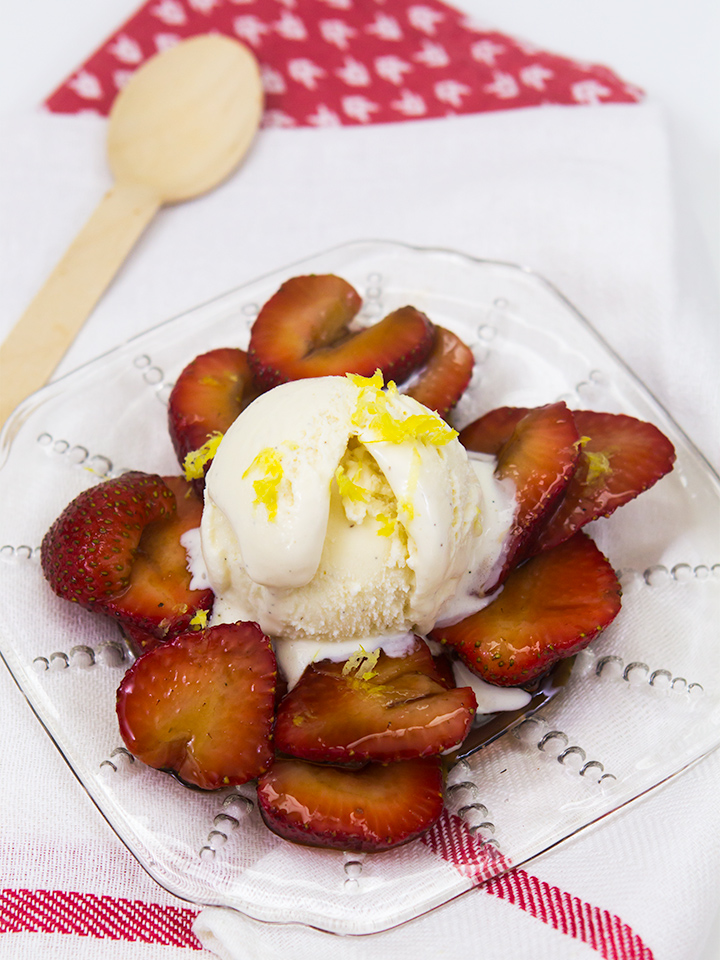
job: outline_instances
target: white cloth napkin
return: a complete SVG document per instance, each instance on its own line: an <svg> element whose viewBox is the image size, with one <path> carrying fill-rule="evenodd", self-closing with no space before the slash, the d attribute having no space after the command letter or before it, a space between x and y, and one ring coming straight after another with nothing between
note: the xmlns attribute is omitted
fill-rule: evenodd
<svg viewBox="0 0 720 960"><path fill-rule="evenodd" d="M633 106L553 107L364 128L264 130L241 171L215 192L199 200L160 212L64 360L59 372L66 372L134 334L257 276L339 243L364 238L397 240L527 265L553 282L586 316L667 408L717 469L718 327L713 276L691 229L678 214L661 110L648 103ZM720 760L716 753L668 784L530 863L513 890L480 889L396 930L361 938L340 938L292 925L267 926L215 907L202 911L194 929L207 948L226 958L384 957L567 958L600 956L690 960L698 955L715 914L720 883L720 821L716 801ZM78 890L187 909L151 883L104 824L59 758L5 672L0 697L2 796L0 874L8 888ZM38 114L8 122L0 137L0 207L5 228L0 266L0 336L9 329L110 182L103 161L104 122L91 116L61 117ZM0 936L0 957L197 956L187 948L123 942L111 953L110 941L25 932ZM563 907L541 917L554 896Z"/></svg>

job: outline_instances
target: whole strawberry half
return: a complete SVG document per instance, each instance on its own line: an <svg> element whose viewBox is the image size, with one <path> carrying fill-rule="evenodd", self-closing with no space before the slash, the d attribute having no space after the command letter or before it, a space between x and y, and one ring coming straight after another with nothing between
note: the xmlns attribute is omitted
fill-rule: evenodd
<svg viewBox="0 0 720 960"><path fill-rule="evenodd" d="M401 307L371 326L356 330L348 328L361 307L361 298L355 289L342 278L330 274L293 277L284 283L262 308L252 328L248 354L248 360L256 382L264 389L295 379L352 373L370 377L379 369L386 380L403 380L426 360L433 344L433 326L425 315L411 306Z"/></svg>
<svg viewBox="0 0 720 960"><path fill-rule="evenodd" d="M147 650L158 643L187 630L199 611L210 611L214 597L210 589L191 589L192 576L188 569L188 557L186 549L181 540L184 534L200 525L203 504L191 485L181 477L166 476L162 480L173 493L176 508L171 515L151 523L144 528L134 555L127 589L121 594L102 603L102 612L119 620L135 649Z"/></svg>
<svg viewBox="0 0 720 960"><path fill-rule="evenodd" d="M474 366L474 357L470 348L451 331L439 326L435 326L435 333L431 351L416 381L404 392L445 418L456 405L469 384Z"/></svg>
<svg viewBox="0 0 720 960"><path fill-rule="evenodd" d="M521 685L543 674L556 660L573 655L585 647L612 622L622 606L620 586L612 567L590 538L580 531L563 543L528 560L509 574L499 595L485 608L454 625L434 630L431 635L435 640L451 645L470 670L488 682L503 686Z"/></svg>
<svg viewBox="0 0 720 960"><path fill-rule="evenodd" d="M141 656L123 677L117 695L117 712L121 736L129 751L148 766L174 772L182 781L206 790L244 783L262 774L272 761L271 737L274 711L276 664L270 641L255 623L242 622L215 626L201 632L183 634Z"/></svg>
<svg viewBox="0 0 720 960"><path fill-rule="evenodd" d="M258 395L247 360L245 351L235 348L219 348L198 356L186 366L178 378L169 398L168 411L169 432L180 465L184 467L187 455L198 450L214 435L224 433L248 404ZM208 470L211 460L209 456L204 465L204 472Z"/></svg>
<svg viewBox="0 0 720 960"><path fill-rule="evenodd" d="M372 760L386 762L440 754L460 744L468 734L477 704L471 687L447 689L424 640L416 637L412 649L403 657L390 657L382 651L338 664L327 659L310 665L279 707L275 730L275 745L279 752L308 760L338 764Z"/></svg>
<svg viewBox="0 0 720 960"><path fill-rule="evenodd" d="M295 759L279 758L258 781L258 798L261 815L270 830L289 841L312 846L362 852L380 852L415 839L431 827L441 815L443 807L443 771L440 759L433 757L387 764L372 763L358 770L318 765Z"/></svg>
<svg viewBox="0 0 720 960"><path fill-rule="evenodd" d="M132 569L143 532L150 523L172 516L175 512L175 495L159 476L134 471L101 483L79 494L65 509L45 534L41 546L41 565L46 580L57 595L91 610L103 605L124 593L129 587Z"/></svg>

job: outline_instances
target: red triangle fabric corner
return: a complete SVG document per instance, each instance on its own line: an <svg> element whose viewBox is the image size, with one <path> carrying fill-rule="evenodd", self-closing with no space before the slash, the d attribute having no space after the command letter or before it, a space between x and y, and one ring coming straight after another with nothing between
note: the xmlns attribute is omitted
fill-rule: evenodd
<svg viewBox="0 0 720 960"><path fill-rule="evenodd" d="M215 31L239 39L253 50L261 66L266 99L265 127L316 127L394 122L555 104L580 105L638 102L643 93L603 66L583 63L543 51L478 24L462 12L436 0L149 0L50 96L44 105L52 112L70 114L89 111L106 116L119 89L146 59L187 37Z"/></svg>

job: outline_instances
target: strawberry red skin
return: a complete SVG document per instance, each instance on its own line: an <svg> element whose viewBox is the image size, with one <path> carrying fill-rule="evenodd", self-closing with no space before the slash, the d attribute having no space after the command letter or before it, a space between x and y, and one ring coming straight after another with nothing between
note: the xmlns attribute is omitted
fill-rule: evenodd
<svg viewBox="0 0 720 960"><path fill-rule="evenodd" d="M474 366L474 356L469 347L452 332L440 326L436 326L432 349L415 383L404 392L445 418L446 418L457 403L469 384Z"/></svg>
<svg viewBox="0 0 720 960"><path fill-rule="evenodd" d="M610 624L620 610L621 598L620 586L612 567L590 538L580 532L558 546L534 557L509 573L501 592L487 607L454 625L434 630L431 635L433 639L452 646L468 668L486 681L501 686L512 686L526 683L541 675L557 660L573 655L585 647Z"/></svg>
<svg viewBox="0 0 720 960"><path fill-rule="evenodd" d="M486 585L485 590L490 593L503 581L511 569L525 558L535 530L556 507L573 474L578 456L579 435L571 412L562 401L531 410L519 419L509 438L499 450L495 474L500 479L511 479L515 486L517 504L502 568L495 583Z"/></svg>
<svg viewBox="0 0 720 960"><path fill-rule="evenodd" d="M582 441L577 468L557 508L538 531L533 550L548 549L567 539L586 524L600 517L606 517L650 487L673 468L676 450L668 439L655 425L625 415L575 410L574 417ZM600 470L595 477L589 468L593 457L605 457L609 470Z"/></svg>
<svg viewBox="0 0 720 960"><path fill-rule="evenodd" d="M504 444L508 441L518 423L533 408L519 407L500 407L492 410L468 425L459 432L458 438L465 448L475 452L492 455L497 457Z"/></svg>
<svg viewBox="0 0 720 960"><path fill-rule="evenodd" d="M434 330L428 318L413 307L407 306L394 311L378 323L356 331L349 331L348 326L360 309L361 298L351 285L335 275L311 275L292 278L284 283L262 308L252 328L248 354L248 360L256 382L265 390L281 383L302 378L353 373L370 377L380 368L386 382L391 379L401 381L424 362L431 350Z"/></svg>
<svg viewBox="0 0 720 960"><path fill-rule="evenodd" d="M462 743L470 730L477 703L470 687L448 689L425 642L416 637L414 646L404 657L390 657L381 652L375 665L348 671L345 664L326 660L310 665L279 707L275 730L276 751L320 763L346 764L372 760L386 762L440 754Z"/></svg>
<svg viewBox="0 0 720 960"><path fill-rule="evenodd" d="M41 565L45 577L56 594L91 610L96 609L125 592L129 586L132 567L143 531L151 522L172 516L175 511L175 497L160 476L134 471L101 483L79 494L64 510L45 535L41 547Z"/></svg>
<svg viewBox="0 0 720 960"><path fill-rule="evenodd" d="M579 409L572 414L578 433L579 453L572 476L553 510L548 511L534 527L524 552L528 556L563 542L588 523L600 517L607 517L618 508L649 488L673 468L675 453L672 443L654 425L623 414L612 414ZM503 448L522 419L531 412L530 408L501 407L491 411L460 431L459 439L468 450L499 456ZM588 473L590 458L607 457L610 470Z"/></svg>
<svg viewBox="0 0 720 960"><path fill-rule="evenodd" d="M147 765L174 773L182 781L208 791L245 782L262 774L272 762L271 740L274 708L276 665L270 642L255 623L222 624L200 632L183 634L140 657L125 675L117 692L117 712L121 736L128 750Z"/></svg>
<svg viewBox="0 0 720 960"><path fill-rule="evenodd" d="M181 477L166 476L162 480L173 493L176 509L172 515L146 525L136 549L127 590L102 604L102 612L120 621L134 648L146 651L157 643L188 630L192 620L200 610L211 610L214 597L210 589L190 590L191 575L187 568L187 553L179 538L186 532L199 526L202 513L202 502L191 485Z"/></svg>
<svg viewBox="0 0 720 960"><path fill-rule="evenodd" d="M188 454L200 448L214 433L224 434L244 408L258 395L247 360L247 352L236 348L219 348L200 355L184 368L171 392L168 407L168 424L170 436L181 468ZM198 492L202 491L204 482L200 482ZM207 461L205 472L210 467Z"/></svg>
<svg viewBox="0 0 720 960"><path fill-rule="evenodd" d="M288 841L311 846L359 852L381 852L415 839L431 827L441 815L443 807L443 774L441 759L433 757L388 764L370 764L358 770L318 765L295 759L277 758L269 771L260 778L258 785L259 810L268 828Z"/></svg>

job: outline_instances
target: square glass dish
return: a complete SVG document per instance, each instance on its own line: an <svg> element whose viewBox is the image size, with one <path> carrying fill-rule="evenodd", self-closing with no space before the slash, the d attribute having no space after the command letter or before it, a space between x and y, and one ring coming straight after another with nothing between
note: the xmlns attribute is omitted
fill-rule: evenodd
<svg viewBox="0 0 720 960"><path fill-rule="evenodd" d="M3 657L39 719L98 808L143 867L168 891L196 903L231 907L260 920L302 923L341 934L370 934L407 921L545 850L674 775L720 744L720 645L718 640L720 568L716 527L720 497L719 478L652 396L571 305L545 280L514 265L475 260L454 252L416 249L393 243L360 242L347 245L277 271L155 328L39 391L20 406L4 429L0 451L0 563L3 584L0 647ZM655 423L677 447L675 471L619 512L586 528L621 575L624 608L610 628L576 659L568 682L560 694L531 718L520 719L511 731L449 771L445 814L425 837L384 854L361 855L293 846L268 832L257 811L252 784L208 794L187 789L171 777L133 760L120 741L114 706L116 687L132 658L115 625L55 597L40 574L39 543L50 524L79 491L130 468L165 474L179 473L166 428L166 403L175 378L194 355L219 346L247 346L250 326L260 307L285 278L308 272L339 274L356 286L364 300L362 319L369 322L408 302L470 343L477 361L472 383L454 415L458 428L499 404L534 406L564 398L569 406L626 413Z"/></svg>

